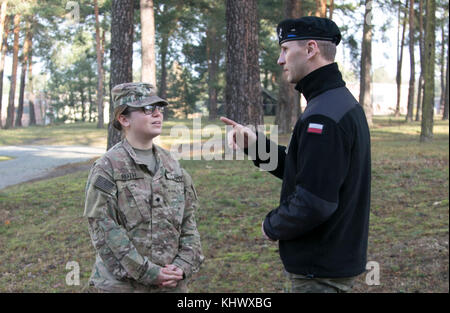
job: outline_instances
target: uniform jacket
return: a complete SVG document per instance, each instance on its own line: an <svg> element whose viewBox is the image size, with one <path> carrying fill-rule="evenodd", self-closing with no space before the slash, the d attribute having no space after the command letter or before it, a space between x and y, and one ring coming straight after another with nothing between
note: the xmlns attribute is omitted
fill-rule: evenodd
<svg viewBox="0 0 450 313"><path fill-rule="evenodd" d="M90 171L86 188L86 198L84 214L88 219L90 237L97 253L90 284L105 291L164 291L154 285L160 268L168 264L173 264L181 268L188 279L198 269L203 260L199 235L196 224L195 215L198 205L197 195L191 177L167 151L155 145L154 150L157 163L157 170L153 175L136 155L129 143L124 139L96 161ZM183 285L185 280L178 284Z"/></svg>
<svg viewBox="0 0 450 313"><path fill-rule="evenodd" d="M297 86L307 100L307 107L295 125L288 149L282 146L274 147L278 153L278 167L271 173L283 180L279 206L270 212L264 220L264 231L271 239L279 240L280 256L287 271L294 274L325 278L348 277L355 276L365 271L369 221L371 172L370 135L364 111L357 101L346 87L336 63L319 68L306 76ZM255 163L259 167L262 162L256 158ZM275 145L267 140L266 144Z"/></svg>

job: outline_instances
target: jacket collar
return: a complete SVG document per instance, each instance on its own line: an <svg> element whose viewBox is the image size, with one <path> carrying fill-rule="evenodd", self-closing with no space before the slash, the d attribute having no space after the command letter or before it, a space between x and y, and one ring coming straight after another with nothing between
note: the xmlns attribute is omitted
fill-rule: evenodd
<svg viewBox="0 0 450 313"><path fill-rule="evenodd" d="M141 165L145 165L145 163L141 160L139 159L130 143L128 142L126 138L125 137L122 141L122 145L125 150L129 155L133 161L137 164Z"/></svg>
<svg viewBox="0 0 450 313"><path fill-rule="evenodd" d="M153 143L152 149L155 155L156 160L157 164L157 169L154 175L154 180L161 176L165 174L165 172L172 172L176 170L167 160L167 156L164 157L165 151L160 147ZM124 149L135 163L139 165L146 165L143 161L139 159L130 143L129 143L125 137L122 141L122 145Z"/></svg>
<svg viewBox="0 0 450 313"><path fill-rule="evenodd" d="M313 98L329 90L345 86L345 81L343 81L341 72L339 70L337 63L332 63L317 69L310 73L298 82L295 88L301 93L302 93L307 101L308 102Z"/></svg>

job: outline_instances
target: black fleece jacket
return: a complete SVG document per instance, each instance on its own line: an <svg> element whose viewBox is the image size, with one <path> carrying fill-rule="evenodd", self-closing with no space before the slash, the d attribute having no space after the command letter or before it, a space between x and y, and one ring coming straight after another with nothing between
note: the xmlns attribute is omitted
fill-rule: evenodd
<svg viewBox="0 0 450 313"><path fill-rule="evenodd" d="M296 89L304 95L307 101L307 107L295 126L288 149L282 146L277 146L266 138L266 145L278 151L278 167L270 173L283 180L279 206L267 214L264 223L264 230L271 239L279 240L280 256L287 272L315 277L350 277L365 272L369 221L371 170L370 135L365 115L362 108L346 87L336 62L313 71L297 84ZM254 164L261 167L269 161L256 158Z"/></svg>

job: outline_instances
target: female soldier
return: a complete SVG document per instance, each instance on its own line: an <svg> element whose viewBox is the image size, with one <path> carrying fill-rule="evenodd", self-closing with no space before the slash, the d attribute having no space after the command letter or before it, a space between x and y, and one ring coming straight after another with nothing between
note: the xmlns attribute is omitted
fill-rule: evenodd
<svg viewBox="0 0 450 313"><path fill-rule="evenodd" d="M164 108L168 103L156 95L152 85L144 83L126 83L115 86L111 91L115 110L114 127L122 131L124 139L113 147L94 163L89 175L86 188L86 198L84 215L88 218L90 236L96 251L96 258L89 284L99 291L114 292L187 292L187 279L198 270L203 260L199 234L197 230L194 214L198 206L197 195L190 176L167 151L153 144L153 139L161 134Z"/></svg>

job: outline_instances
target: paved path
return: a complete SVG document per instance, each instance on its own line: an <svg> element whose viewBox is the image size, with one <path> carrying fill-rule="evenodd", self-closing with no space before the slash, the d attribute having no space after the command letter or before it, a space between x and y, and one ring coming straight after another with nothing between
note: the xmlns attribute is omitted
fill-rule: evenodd
<svg viewBox="0 0 450 313"><path fill-rule="evenodd" d="M56 167L71 163L75 163L82 162L101 155L105 152L105 148L78 146L0 146L0 156L8 156L15 159L4 161L0 161L0 189L16 184L44 176Z"/></svg>

